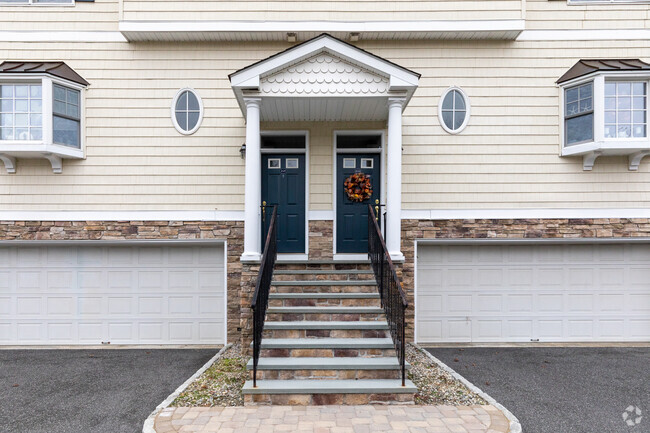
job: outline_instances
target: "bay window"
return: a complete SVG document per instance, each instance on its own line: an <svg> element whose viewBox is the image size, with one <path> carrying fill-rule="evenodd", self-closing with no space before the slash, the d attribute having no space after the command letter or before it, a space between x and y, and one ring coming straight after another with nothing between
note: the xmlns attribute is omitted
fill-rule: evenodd
<svg viewBox="0 0 650 433"><path fill-rule="evenodd" d="M84 159L83 132L83 89L88 84L71 69L61 62L44 63L39 74L26 73L25 70L39 69L35 63L5 62L0 67L0 163L4 163L7 173L16 173L16 160L23 158L43 158L49 161L54 173L62 173L62 159ZM22 68L19 73L6 73L17 68Z"/></svg>
<svg viewBox="0 0 650 433"><path fill-rule="evenodd" d="M648 88L650 84L650 65L636 59L624 59L620 60L581 60L559 79L561 106L561 156L583 156L583 170L591 170L597 158L601 156L617 155L628 156L628 170L637 170L642 159L650 153L650 138L648 134Z"/></svg>

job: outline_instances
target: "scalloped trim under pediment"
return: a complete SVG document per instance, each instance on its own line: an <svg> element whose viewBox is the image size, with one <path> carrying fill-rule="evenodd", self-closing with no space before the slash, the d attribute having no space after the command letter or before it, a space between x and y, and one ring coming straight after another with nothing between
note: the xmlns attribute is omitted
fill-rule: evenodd
<svg viewBox="0 0 650 433"><path fill-rule="evenodd" d="M306 59L282 69L260 79L260 92L269 96L298 96L302 95L343 96L378 96L387 94L390 87L389 77L385 77L353 64L326 51L323 51Z"/></svg>

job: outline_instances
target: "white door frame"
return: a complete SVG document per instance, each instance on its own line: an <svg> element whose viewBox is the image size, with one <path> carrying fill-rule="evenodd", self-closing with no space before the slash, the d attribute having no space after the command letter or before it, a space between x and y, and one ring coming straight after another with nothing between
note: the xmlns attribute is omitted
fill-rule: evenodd
<svg viewBox="0 0 650 433"><path fill-rule="evenodd" d="M310 171L310 158L309 145L310 138L308 130L262 130L260 136L305 136L305 149L282 148L274 149L263 149L260 145L261 154L284 154L288 153L301 154L305 154L305 242L305 249L304 254L299 253L283 254L278 254L278 259L282 260L287 259L292 259L307 260L309 251L309 201ZM262 167L260 165L260 180L261 176ZM263 245L259 248L263 253ZM261 181L259 186L261 190ZM261 224L260 229L261 232Z"/></svg>
<svg viewBox="0 0 650 433"><path fill-rule="evenodd" d="M367 130L333 130L333 178L332 183L333 187L332 194L333 216L333 254L334 260L350 260L367 259L367 254L337 254L336 246L337 232L337 196L338 192L337 177L337 156L341 153L378 153L380 156L380 201L385 204L386 198L386 178L385 155L385 142L386 130L369 129ZM337 140L339 135L356 135L360 136L369 135L380 135L380 147L376 149L357 148L353 149L343 149L339 150L337 147ZM386 228L382 227L383 231Z"/></svg>

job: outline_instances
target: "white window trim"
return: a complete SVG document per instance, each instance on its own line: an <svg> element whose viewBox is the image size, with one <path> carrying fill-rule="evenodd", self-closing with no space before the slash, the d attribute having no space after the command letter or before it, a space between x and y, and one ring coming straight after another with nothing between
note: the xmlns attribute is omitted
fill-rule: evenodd
<svg viewBox="0 0 650 433"><path fill-rule="evenodd" d="M645 4L650 3L650 0L597 0L593 1L587 0L567 0L568 5L578 5L582 6L589 5L596 5L617 4Z"/></svg>
<svg viewBox="0 0 650 433"><path fill-rule="evenodd" d="M439 122L441 126L447 133L452 134L458 134L464 130L467 126L469 122L471 111L471 105L470 100L468 96L464 90L457 86L451 86L444 91L439 101L438 108L438 116ZM442 106L447 94L454 90L458 91L465 100L466 108L466 114L465 118L463 122L458 129L452 129L447 126L444 121L442 115Z"/></svg>
<svg viewBox="0 0 650 433"><path fill-rule="evenodd" d="M559 109L560 156L583 156L583 170L587 171L592 170L595 161L599 156L614 155L628 155L629 171L637 171L641 160L650 153L650 101L650 73L646 71L600 71L559 84ZM647 118L648 126L646 130L647 138L604 138L605 86L605 80L620 81L643 81L647 83ZM593 141L566 147L565 124L565 89L593 82L594 134Z"/></svg>
<svg viewBox="0 0 650 433"><path fill-rule="evenodd" d="M8 173L16 173L15 158L37 158L41 157L49 160L52 166L52 170L56 174L62 173L62 159L85 159L85 128L86 124L85 101L85 86L66 80L51 76L47 74L0 74L0 84L30 83L34 84L40 83L42 87L42 125L43 131L42 140L0 140L0 160L4 162ZM80 143L79 148L53 143L53 84L58 84L62 86L80 91Z"/></svg>
<svg viewBox="0 0 650 433"><path fill-rule="evenodd" d="M180 134L185 135L191 135L195 133L200 127L202 123L204 112L204 108L201 97L195 89L188 87L186 87L179 90L174 97L172 101L171 108L171 117L173 124L175 128ZM199 117L197 123L194 128L188 130L184 130L178 123L176 119L176 112L175 108L179 97L186 91L193 93L197 99L199 104Z"/></svg>
<svg viewBox="0 0 650 433"><path fill-rule="evenodd" d="M7 2L0 0L0 6L7 6L22 7L26 6L49 7L74 7L76 2L75 0L69 0L65 3L42 3L34 2L34 0L28 0L28 3L23 3Z"/></svg>

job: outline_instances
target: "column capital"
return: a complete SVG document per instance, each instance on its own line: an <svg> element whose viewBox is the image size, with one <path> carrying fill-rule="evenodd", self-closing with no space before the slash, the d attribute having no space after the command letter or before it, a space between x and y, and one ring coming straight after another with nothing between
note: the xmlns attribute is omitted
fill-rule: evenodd
<svg viewBox="0 0 650 433"><path fill-rule="evenodd" d="M406 98L400 97L389 97L388 100L388 104L389 108L392 108L396 106L403 108L405 104L406 100Z"/></svg>
<svg viewBox="0 0 650 433"><path fill-rule="evenodd" d="M260 107L262 99L258 97L244 97L243 100L247 108L252 106L253 107Z"/></svg>

